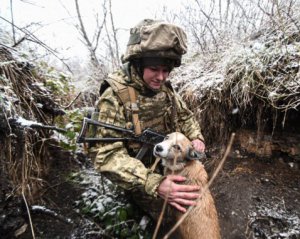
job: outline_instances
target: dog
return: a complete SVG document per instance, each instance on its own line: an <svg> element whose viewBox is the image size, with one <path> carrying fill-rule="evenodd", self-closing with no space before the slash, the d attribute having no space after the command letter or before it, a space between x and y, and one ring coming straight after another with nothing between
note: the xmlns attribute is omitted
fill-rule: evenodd
<svg viewBox="0 0 300 239"><path fill-rule="evenodd" d="M175 133L168 134L162 142L156 145L153 150L154 156L162 158L162 164L164 167L164 174L167 175L172 173L186 177L185 184L194 185L200 185L202 189L205 188L208 182L208 176L203 164L198 160L206 154L195 151L190 140L184 135L178 132L173 132ZM180 225L178 229L182 239L221 239L217 213L213 198L210 192L208 189L201 193L200 199L197 200L197 204L192 209L192 210ZM173 211L178 222L183 214L174 208Z"/></svg>

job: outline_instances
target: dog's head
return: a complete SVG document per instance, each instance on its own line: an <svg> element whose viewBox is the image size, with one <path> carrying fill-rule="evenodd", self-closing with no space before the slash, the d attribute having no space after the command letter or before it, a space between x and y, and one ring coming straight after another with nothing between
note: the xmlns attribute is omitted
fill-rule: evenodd
<svg viewBox="0 0 300 239"><path fill-rule="evenodd" d="M163 159L163 165L170 168L173 166L179 165L184 167L190 160L195 160L200 159L204 157L204 153L199 152L194 149L192 144L190 140L185 136L181 133L177 132L173 132L175 133L168 134L162 142L156 145L155 146L153 152L154 155Z"/></svg>

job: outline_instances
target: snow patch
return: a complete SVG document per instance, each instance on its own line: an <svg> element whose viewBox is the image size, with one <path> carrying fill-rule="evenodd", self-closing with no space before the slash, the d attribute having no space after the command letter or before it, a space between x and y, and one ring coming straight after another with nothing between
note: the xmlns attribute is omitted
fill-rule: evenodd
<svg viewBox="0 0 300 239"><path fill-rule="evenodd" d="M21 125L27 127L25 126L29 127L33 125L38 125L42 126L42 124L38 122L25 119L21 117L18 117L17 119L17 123L20 123Z"/></svg>

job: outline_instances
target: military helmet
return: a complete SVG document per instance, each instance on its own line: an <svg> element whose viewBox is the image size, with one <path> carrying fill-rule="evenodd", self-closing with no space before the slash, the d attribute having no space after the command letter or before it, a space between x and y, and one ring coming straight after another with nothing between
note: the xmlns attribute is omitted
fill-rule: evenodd
<svg viewBox="0 0 300 239"><path fill-rule="evenodd" d="M130 36L126 51L122 58L122 63L139 60L142 58L162 58L172 60L175 67L181 66L181 59L182 55L186 53L187 49L187 38L185 32L179 27L175 25L167 23L162 21L149 19L145 19L138 24L130 30Z"/></svg>

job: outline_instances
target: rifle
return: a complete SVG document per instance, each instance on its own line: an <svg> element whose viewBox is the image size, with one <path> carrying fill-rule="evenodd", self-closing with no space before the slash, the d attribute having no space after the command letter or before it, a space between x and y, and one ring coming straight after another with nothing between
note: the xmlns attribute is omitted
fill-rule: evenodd
<svg viewBox="0 0 300 239"><path fill-rule="evenodd" d="M162 142L165 137L166 136L154 131L149 128L145 129L139 136L135 134L134 130L124 128L98 121L94 120L84 117L81 130L79 135L77 139L77 143L87 143L108 142L112 142L123 141L121 142L132 141L142 143L142 147L136 156L136 158L141 159L145 154L148 150L150 148L156 144ZM123 137L98 138L94 137L86 137L87 132L90 124L97 127L102 127L120 132L125 136Z"/></svg>

